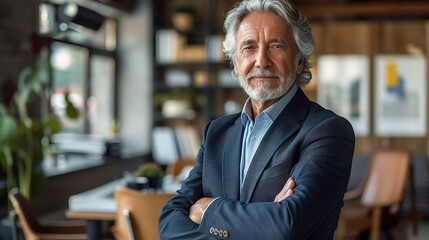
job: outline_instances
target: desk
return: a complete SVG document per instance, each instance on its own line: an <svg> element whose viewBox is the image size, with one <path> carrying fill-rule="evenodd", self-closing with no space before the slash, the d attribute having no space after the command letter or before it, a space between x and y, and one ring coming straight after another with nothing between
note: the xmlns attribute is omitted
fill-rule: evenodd
<svg viewBox="0 0 429 240"><path fill-rule="evenodd" d="M85 192L70 196L68 201L69 207L65 214L67 218L74 219L81 219L86 221L87 227L87 231L89 240L97 240L102 239L102 232L101 226L103 221L114 221L116 216L116 203L113 194L116 188L121 186L125 186L126 182L125 178L121 178ZM172 180L171 176L165 176L163 183L163 189L167 192L174 192L179 189L181 184Z"/></svg>
<svg viewBox="0 0 429 240"><path fill-rule="evenodd" d="M107 213L99 212L80 212L68 210L66 212L66 217L72 219L83 219L86 221L88 238L90 240L97 240L102 239L102 221L114 221L116 214L115 212L105 212Z"/></svg>
<svg viewBox="0 0 429 240"><path fill-rule="evenodd" d="M121 178L85 192L70 196L68 200L69 209L66 212L66 217L72 219L82 219L86 221L88 237L91 240L97 240L102 239L102 221L112 221L115 219L116 211L115 201L113 195L115 188L126 185L126 179Z"/></svg>

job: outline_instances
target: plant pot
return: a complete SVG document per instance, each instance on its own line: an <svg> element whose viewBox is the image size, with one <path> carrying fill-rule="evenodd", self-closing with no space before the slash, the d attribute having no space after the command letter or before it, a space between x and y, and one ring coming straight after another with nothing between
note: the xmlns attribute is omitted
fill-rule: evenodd
<svg viewBox="0 0 429 240"><path fill-rule="evenodd" d="M131 189L140 190L141 190L149 188L148 179L149 178L143 177L137 177L133 179L126 182L126 186Z"/></svg>
<svg viewBox="0 0 429 240"><path fill-rule="evenodd" d="M163 178L162 176L159 176L155 177L150 177L146 178L148 179L148 185L149 189L161 189L163 184Z"/></svg>

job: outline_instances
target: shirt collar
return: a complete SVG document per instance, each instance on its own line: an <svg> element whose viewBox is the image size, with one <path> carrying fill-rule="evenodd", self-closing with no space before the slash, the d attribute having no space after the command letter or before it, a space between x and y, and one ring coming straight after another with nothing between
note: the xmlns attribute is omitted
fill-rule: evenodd
<svg viewBox="0 0 429 240"><path fill-rule="evenodd" d="M287 105L298 90L298 86L297 84L293 84L293 85L289 91L276 102L268 108L264 110L261 114L266 114L273 121L279 116L282 111ZM241 120L244 126L245 125L247 121L251 121L250 114L251 116L251 102L250 98L248 98L245 103L241 113Z"/></svg>

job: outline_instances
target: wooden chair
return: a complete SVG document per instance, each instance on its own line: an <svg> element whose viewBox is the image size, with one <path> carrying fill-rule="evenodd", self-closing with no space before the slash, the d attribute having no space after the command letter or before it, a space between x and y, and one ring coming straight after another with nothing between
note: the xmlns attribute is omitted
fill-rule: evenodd
<svg viewBox="0 0 429 240"><path fill-rule="evenodd" d="M66 220L64 221L59 221L55 222L55 225L41 224L36 218L33 213L31 209L28 201L22 196L16 187L9 192L8 196L13 206L18 217L20 223L22 227L23 233L26 240L72 240L70 239L78 240L83 239L88 239L86 232L86 224L79 222Z"/></svg>
<svg viewBox="0 0 429 240"><path fill-rule="evenodd" d="M408 150L392 149L381 149L376 151L372 157L366 176L360 187L352 191L346 193L344 200L345 202L341 212L335 239L344 239L344 237L356 236L363 231L370 230L370 240L378 240L380 235L383 209L390 218L398 214L400 205L404 196L407 180L410 180L412 194L414 194L412 172L411 154ZM412 209L416 214L415 201L413 197L412 202ZM416 235L417 219L414 217L413 222Z"/></svg>
<svg viewBox="0 0 429 240"><path fill-rule="evenodd" d="M180 158L175 161L175 162L168 165L166 171L167 175L170 175L175 177L179 175L184 168L188 166L194 166L195 162L195 160L194 159L190 159Z"/></svg>
<svg viewBox="0 0 429 240"><path fill-rule="evenodd" d="M116 189L114 195L117 208L117 212L114 224L111 229L114 237L118 240L154 240L159 239L158 232L158 219L161 209L165 204L174 194L172 193L144 192L122 187Z"/></svg>

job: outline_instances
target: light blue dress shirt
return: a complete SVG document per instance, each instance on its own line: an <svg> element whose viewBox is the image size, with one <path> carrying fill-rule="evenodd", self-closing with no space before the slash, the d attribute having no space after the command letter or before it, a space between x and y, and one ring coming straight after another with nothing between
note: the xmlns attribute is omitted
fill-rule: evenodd
<svg viewBox="0 0 429 240"><path fill-rule="evenodd" d="M244 133L242 145L240 167L240 182L242 187L255 153L267 131L275 120L287 105L295 94L297 91L298 87L295 83L290 90L281 98L275 103L271 106L258 115L256 117L254 123L251 118L252 114L251 103L250 99L247 99L241 113L241 120L244 126Z"/></svg>

